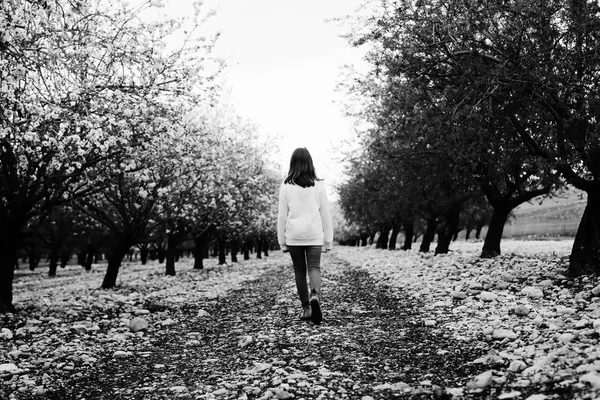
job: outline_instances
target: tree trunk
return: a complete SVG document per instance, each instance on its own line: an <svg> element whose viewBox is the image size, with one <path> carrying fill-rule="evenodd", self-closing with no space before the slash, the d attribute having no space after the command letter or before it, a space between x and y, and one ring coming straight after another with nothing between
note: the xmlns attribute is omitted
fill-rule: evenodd
<svg viewBox="0 0 600 400"><path fill-rule="evenodd" d="M396 248L396 243L399 232L399 229L396 227L395 226L392 230L392 231L389 242L389 247L388 245L389 250L395 250Z"/></svg>
<svg viewBox="0 0 600 400"><path fill-rule="evenodd" d="M63 250L61 253L60 260L60 264L61 268L65 268L69 261L71 257L70 251L68 250Z"/></svg>
<svg viewBox="0 0 600 400"><path fill-rule="evenodd" d="M435 254L447 254L449 250L449 246L452 241L452 239L457 231L457 228L460 221L460 216L461 208L462 204L452 203L450 209L445 216L445 221L442 227L438 233L438 240L435 252Z"/></svg>
<svg viewBox="0 0 600 400"><path fill-rule="evenodd" d="M470 237L471 231L472 233L472 228L466 228L465 237L465 241L468 241Z"/></svg>
<svg viewBox="0 0 600 400"><path fill-rule="evenodd" d="M383 227L380 232L380 235L376 243L376 248L381 249L387 249L388 247L389 231L391 230L387 227Z"/></svg>
<svg viewBox="0 0 600 400"><path fill-rule="evenodd" d="M587 192L587 201L586 206L577 230L570 257L570 263L567 272L568 276L578 276L586 274L600 273L600 188L599 190Z"/></svg>
<svg viewBox="0 0 600 400"><path fill-rule="evenodd" d="M223 238L219 237L217 241L218 249L218 265L222 265L226 264L226 240Z"/></svg>
<svg viewBox="0 0 600 400"><path fill-rule="evenodd" d="M421 252L429 252L431 243L432 243L435 236L436 229L437 225L437 222L435 218L431 218L427 221L427 225L419 250Z"/></svg>
<svg viewBox="0 0 600 400"><path fill-rule="evenodd" d="M237 254L239 250L239 243L237 240L233 240L231 244L231 262L234 263L238 263Z"/></svg>
<svg viewBox="0 0 600 400"><path fill-rule="evenodd" d="M367 246L369 237L367 236L369 235L363 235L365 236L361 236L361 244L359 245L363 246Z"/></svg>
<svg viewBox="0 0 600 400"><path fill-rule="evenodd" d="M110 289L115 287L118 274L121 263L124 258L127 254L131 245L128 240L123 240L117 242L113 248L108 259L108 264L106 272L101 287L104 289Z"/></svg>
<svg viewBox="0 0 600 400"><path fill-rule="evenodd" d="M475 238L478 240L480 239L482 230L483 229L483 225L478 225L476 228L475 234Z"/></svg>
<svg viewBox="0 0 600 400"><path fill-rule="evenodd" d="M258 259L262 259L262 251L261 244L260 240L256 240L256 258Z"/></svg>
<svg viewBox="0 0 600 400"><path fill-rule="evenodd" d="M203 263L205 246L206 246L204 238L200 236L194 237L194 264L193 269L203 269L204 267Z"/></svg>
<svg viewBox="0 0 600 400"><path fill-rule="evenodd" d="M249 260L250 258L250 246L246 243L244 243L243 248L243 259L245 260Z"/></svg>
<svg viewBox="0 0 600 400"><path fill-rule="evenodd" d="M408 250L412 248L412 245L414 233L414 223L415 222L411 221L409 222L405 222L403 226L404 226L404 231L405 235L404 244L402 248L402 250Z"/></svg>
<svg viewBox="0 0 600 400"><path fill-rule="evenodd" d="M91 271L92 267L92 263L93 264L95 259L95 255L97 251L94 247L93 245L89 244L87 250L87 256L85 261L84 268L87 271Z"/></svg>
<svg viewBox="0 0 600 400"><path fill-rule="evenodd" d="M493 208L492 216L489 225L481 255L480 258L492 258L501 254L500 245L505 224L511 211L511 208L507 206L498 206Z"/></svg>
<svg viewBox="0 0 600 400"><path fill-rule="evenodd" d="M40 254L34 253L33 255L29 257L29 268L32 272L33 271L38 267L39 263L41 257Z"/></svg>
<svg viewBox="0 0 600 400"><path fill-rule="evenodd" d="M56 276L56 275L59 259L60 244L53 243L51 248L49 264L49 269L48 276L52 277Z"/></svg>
<svg viewBox="0 0 600 400"><path fill-rule="evenodd" d="M148 260L149 252L149 247L147 243L145 243L140 245L139 244L140 254L141 265L146 265Z"/></svg>
<svg viewBox="0 0 600 400"><path fill-rule="evenodd" d="M37 246L33 243L32 243L27 252L29 265L29 269L30 271L34 271L38 265L40 257L37 250ZM31 240L35 241L35 238Z"/></svg>
<svg viewBox="0 0 600 400"><path fill-rule="evenodd" d="M0 314L7 313L14 313L16 310L13 304L13 290L14 268L17 258L17 254L20 243L20 229L17 230L14 226L7 224L0 227Z"/></svg>
<svg viewBox="0 0 600 400"><path fill-rule="evenodd" d="M165 271L165 275L172 276L176 276L175 265L177 254L177 247L179 243L178 236L174 233L168 233L167 236L166 261Z"/></svg>
<svg viewBox="0 0 600 400"><path fill-rule="evenodd" d="M265 239L263 241L262 239L262 244L263 252L264 256L268 257L269 255L269 241Z"/></svg>

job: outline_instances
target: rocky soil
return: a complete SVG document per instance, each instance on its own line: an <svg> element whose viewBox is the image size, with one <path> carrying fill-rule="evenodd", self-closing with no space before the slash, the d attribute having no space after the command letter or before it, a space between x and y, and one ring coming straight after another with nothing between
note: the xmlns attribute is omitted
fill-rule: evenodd
<svg viewBox="0 0 600 400"><path fill-rule="evenodd" d="M567 279L562 274L571 243L567 242L504 242L504 255L494 260L478 259L481 243L455 242L449 255L341 247L322 257L324 322L318 326L297 319L300 312L288 254L279 253L229 266L217 266L215 260L207 260L205 271L191 270L192 260L180 261L176 277L164 277L164 266L129 264L122 269L117 290L98 290L104 271L98 264L90 274L73 265L59 271L58 278L47 278L44 271L18 271L14 289L19 314L0 316L0 399L392 399L594 399L600 396L600 282L598 277Z"/></svg>

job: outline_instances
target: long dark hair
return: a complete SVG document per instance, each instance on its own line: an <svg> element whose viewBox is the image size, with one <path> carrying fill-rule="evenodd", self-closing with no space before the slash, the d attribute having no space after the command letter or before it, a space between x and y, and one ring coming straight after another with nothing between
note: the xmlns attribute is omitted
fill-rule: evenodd
<svg viewBox="0 0 600 400"><path fill-rule="evenodd" d="M296 148L292 154L290 161L290 166L288 174L284 182L286 184L293 184L298 185L304 188L314 186L316 180L318 180L310 153L306 148Z"/></svg>

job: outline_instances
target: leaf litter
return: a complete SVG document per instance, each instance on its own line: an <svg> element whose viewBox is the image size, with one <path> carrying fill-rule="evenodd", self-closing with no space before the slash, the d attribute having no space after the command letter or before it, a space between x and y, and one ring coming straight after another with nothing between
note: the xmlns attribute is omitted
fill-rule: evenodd
<svg viewBox="0 0 600 400"><path fill-rule="evenodd" d="M522 242L504 241L504 255L491 260L478 258L481 243L455 242L451 254L436 256L414 252L341 247L322 258L324 324L317 326L298 320L300 309L288 256L281 254L220 267L215 260L206 260L206 270L192 270L192 260L180 260L177 277L164 277L164 266L128 264L123 268L117 290L99 290L103 271L85 273L73 265L59 272L62 276L51 278L27 271L16 271L15 302L22 311L0 317L0 399L337 399L342 398L366 400L395 398L426 399L594 399L600 395L600 290L598 277L567 278L562 275L571 241Z"/></svg>

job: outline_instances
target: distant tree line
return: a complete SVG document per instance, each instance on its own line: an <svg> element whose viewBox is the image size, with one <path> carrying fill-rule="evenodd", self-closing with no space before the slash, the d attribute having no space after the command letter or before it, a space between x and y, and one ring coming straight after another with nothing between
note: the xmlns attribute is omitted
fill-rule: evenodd
<svg viewBox="0 0 600 400"><path fill-rule="evenodd" d="M445 253L453 236L460 229L473 230L484 225L488 226L481 257L499 256L504 224L514 207L541 195L551 196L567 184L586 192L587 204L574 241L568 273L578 275L600 271L600 51L600 3L583 0L530 2L485 0L378 0L369 2L354 23L353 33L348 37L355 46L367 46L369 70L366 74L354 74L345 86L352 99L348 104L349 112L361 121L361 151L349 159L349 178L340 188L340 204L347 221L344 241L352 243L379 232L385 239L402 231L406 239L403 248L407 250L416 231L423 237L420 250L427 251L434 234L438 235L436 253Z"/></svg>
<svg viewBox="0 0 600 400"><path fill-rule="evenodd" d="M0 36L0 294L0 312L14 311L12 286L17 261L26 259L30 268L35 268L42 254L50 260L50 276L76 252L79 262L88 269L101 254L107 257L107 270L101 287L114 288L122 260L136 247L144 262L150 255L165 260L165 274L175 275L175 261L183 250L193 251L197 269L213 244L223 264L228 250L235 262L237 252L262 251L272 239L276 208L275 194L281 177L271 169L265 155L271 149L258 141L257 128L218 103L222 62L210 54L216 38L201 34L201 25L211 15L196 6L188 17L176 20L160 16L152 1L139 4L58 0L8 1L0 3L3 30Z"/></svg>

